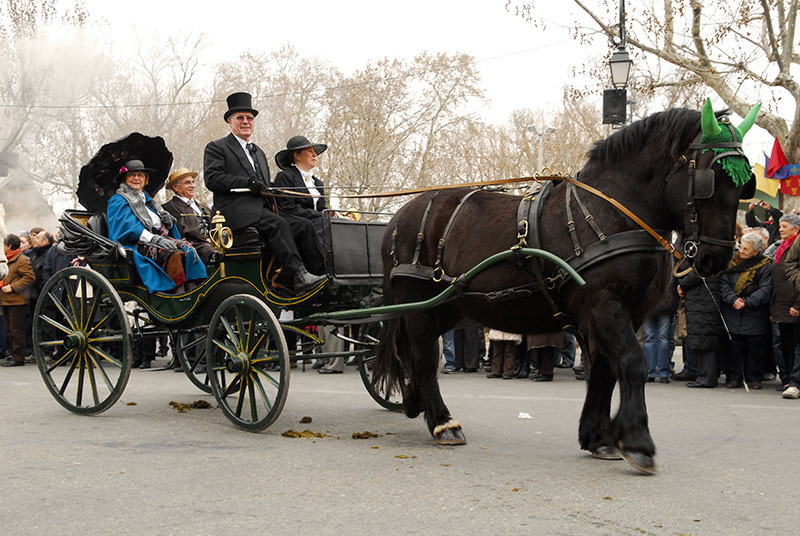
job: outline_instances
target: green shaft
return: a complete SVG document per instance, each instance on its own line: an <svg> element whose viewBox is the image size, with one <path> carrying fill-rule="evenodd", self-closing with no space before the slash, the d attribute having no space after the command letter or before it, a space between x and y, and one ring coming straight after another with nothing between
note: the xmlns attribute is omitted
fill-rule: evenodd
<svg viewBox="0 0 800 536"><path fill-rule="evenodd" d="M374 315L393 314L400 314L433 308L450 298L457 290L456 285L450 284L447 288L437 295L427 300L415 302L382 306L370 308L348 310L313 314L305 317L281 323L288 325L313 325L319 321L334 320L345 320L363 318ZM470 281L473 277L487 268L512 256L516 255L540 257L553 262L566 271L569 275L578 285L582 286L586 284L583 278L561 258L547 251L531 248L522 248L518 250L506 250L493 255L484 260L469 270L457 279L465 284Z"/></svg>

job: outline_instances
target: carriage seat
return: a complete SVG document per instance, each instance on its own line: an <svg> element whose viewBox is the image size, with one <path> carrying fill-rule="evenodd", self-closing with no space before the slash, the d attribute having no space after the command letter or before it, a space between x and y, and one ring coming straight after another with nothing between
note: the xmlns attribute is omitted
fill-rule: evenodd
<svg viewBox="0 0 800 536"><path fill-rule="evenodd" d="M254 255L261 255L262 246L263 246L258 230L253 227L244 227L233 232L233 246L225 251L225 256L234 260L238 257Z"/></svg>
<svg viewBox="0 0 800 536"><path fill-rule="evenodd" d="M105 211L104 211L93 214L88 220L87 223L87 227L93 232L99 235L108 238L108 226L107 215Z"/></svg>

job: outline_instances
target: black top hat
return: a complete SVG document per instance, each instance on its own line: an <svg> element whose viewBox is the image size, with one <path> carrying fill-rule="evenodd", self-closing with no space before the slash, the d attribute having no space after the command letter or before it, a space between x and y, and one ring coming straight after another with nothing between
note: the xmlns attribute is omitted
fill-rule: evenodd
<svg viewBox="0 0 800 536"><path fill-rule="evenodd" d="M278 152L275 156L275 160L278 166L282 169L288 169L294 162L292 156L293 151L301 150L310 147L314 147L317 155L321 154L327 149L327 145L323 144L313 144L304 136L299 135L293 137L288 140L286 149Z"/></svg>
<svg viewBox="0 0 800 536"><path fill-rule="evenodd" d="M247 111L253 114L254 117L258 115L258 111L252 108L251 97L250 93L240 92L231 94L227 98L228 109L223 116L226 123L229 117L234 113L241 111Z"/></svg>
<svg viewBox="0 0 800 536"><path fill-rule="evenodd" d="M146 168L141 160L129 160L120 168L117 180L120 181L124 180L125 175L129 172L136 171L142 171L148 174L148 175L157 173L156 169Z"/></svg>

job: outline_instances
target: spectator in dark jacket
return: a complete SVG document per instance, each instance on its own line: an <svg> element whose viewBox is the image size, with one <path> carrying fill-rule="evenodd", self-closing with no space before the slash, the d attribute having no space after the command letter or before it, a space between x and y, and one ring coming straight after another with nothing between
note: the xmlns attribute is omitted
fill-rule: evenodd
<svg viewBox="0 0 800 536"><path fill-rule="evenodd" d="M767 212L768 217L766 221L762 221L758 219L754 212L756 204L751 202L745 215L746 224L750 227L761 227L766 228L769 233L769 240L767 245L771 244L778 240L779 236L779 221L783 214L779 209L772 207L767 201L761 201L757 203Z"/></svg>
<svg viewBox="0 0 800 536"><path fill-rule="evenodd" d="M688 345L694 364L698 371L697 379L687 383L687 387L693 388L716 387L718 374L716 351L721 347L720 340L724 333L724 328L718 307L720 303L719 284L719 276L712 276L703 280L693 271L679 281L678 294L685 299L687 337L683 342Z"/></svg>
<svg viewBox="0 0 800 536"><path fill-rule="evenodd" d="M722 299L722 310L726 325L732 337L732 353L728 372L727 387L734 388L741 387L743 377L753 389L761 389L763 353L771 350L769 335L770 331L769 311L773 285L771 261L762 254L765 247L763 239L755 232L742 236L740 248L725 271L720 276L720 291Z"/></svg>
<svg viewBox="0 0 800 536"><path fill-rule="evenodd" d="M780 218L779 231L782 240L778 243L774 255L772 268L773 286L770 309L772 320L778 327L780 335L780 342L783 359L783 363L779 363L779 371L782 391L789 387L789 377L794 365L796 351L800 342L800 293L790 281L786 272L786 264L787 254L800 232L800 216L793 214L786 214Z"/></svg>

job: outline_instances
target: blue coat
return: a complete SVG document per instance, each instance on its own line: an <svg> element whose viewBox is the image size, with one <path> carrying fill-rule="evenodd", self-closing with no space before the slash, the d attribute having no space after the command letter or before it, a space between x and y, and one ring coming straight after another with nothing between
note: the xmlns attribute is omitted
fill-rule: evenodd
<svg viewBox="0 0 800 536"><path fill-rule="evenodd" d="M141 254L135 249L141 234L145 227L133 212L125 198L117 193L108 200L107 212L109 232L109 238L121 244L132 253L137 270L143 283L150 293L168 291L175 288L175 283L157 263ZM207 277L205 266L193 250L184 247L186 257L184 269L188 280L202 279ZM171 238L181 238L175 225L170 231ZM149 195L145 194L147 202L151 199Z"/></svg>

